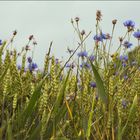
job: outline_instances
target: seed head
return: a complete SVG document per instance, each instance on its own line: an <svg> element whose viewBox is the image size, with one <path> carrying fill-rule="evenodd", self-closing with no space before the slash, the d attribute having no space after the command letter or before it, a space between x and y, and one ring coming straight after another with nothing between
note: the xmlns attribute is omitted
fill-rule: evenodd
<svg viewBox="0 0 140 140"><path fill-rule="evenodd" d="M101 20L102 14L100 10L97 10L96 15L96 20L99 21Z"/></svg>
<svg viewBox="0 0 140 140"><path fill-rule="evenodd" d="M32 63L32 58L30 57L27 58L28 63Z"/></svg>
<svg viewBox="0 0 140 140"><path fill-rule="evenodd" d="M75 17L75 21L78 23L80 19L79 17Z"/></svg>
<svg viewBox="0 0 140 140"><path fill-rule="evenodd" d="M85 30L82 30L81 33L82 36L85 35Z"/></svg>
<svg viewBox="0 0 140 140"><path fill-rule="evenodd" d="M21 53L16 54L19 56L21 56Z"/></svg>
<svg viewBox="0 0 140 140"><path fill-rule="evenodd" d="M34 36L32 35L30 35L29 38L29 40L32 40Z"/></svg>
<svg viewBox="0 0 140 140"><path fill-rule="evenodd" d="M117 19L113 19L115 20L112 20L112 24L115 25L117 23Z"/></svg>
<svg viewBox="0 0 140 140"><path fill-rule="evenodd" d="M27 44L25 48L26 51L30 50L30 48Z"/></svg>
<svg viewBox="0 0 140 140"><path fill-rule="evenodd" d="M17 33L16 29L14 32L13 30L13 32L14 37Z"/></svg>
<svg viewBox="0 0 140 140"><path fill-rule="evenodd" d="M119 37L119 41L122 42L123 41L123 37Z"/></svg>

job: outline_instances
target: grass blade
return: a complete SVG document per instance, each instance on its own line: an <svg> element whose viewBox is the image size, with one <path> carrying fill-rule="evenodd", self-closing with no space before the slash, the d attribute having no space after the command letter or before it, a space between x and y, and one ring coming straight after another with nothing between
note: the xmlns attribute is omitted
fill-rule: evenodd
<svg viewBox="0 0 140 140"><path fill-rule="evenodd" d="M108 102L108 95L106 94L102 79L101 78L98 72L95 67L92 63L91 61L90 61L92 68L92 70L94 74L95 78L98 91L99 96L104 103L107 104Z"/></svg>
<svg viewBox="0 0 140 140"><path fill-rule="evenodd" d="M88 123L87 132L87 140L89 140L91 129L92 123L93 113L95 105L95 97L93 96L92 106L91 111L89 115Z"/></svg>
<svg viewBox="0 0 140 140"><path fill-rule="evenodd" d="M128 118L126 122L126 123L122 129L121 133L120 138L119 140L121 140L123 135L124 135L125 132L127 128L128 124L131 124L129 122L133 123L132 122L134 117L135 118L134 116L136 112L137 106L137 95L135 95L132 105L129 112Z"/></svg>

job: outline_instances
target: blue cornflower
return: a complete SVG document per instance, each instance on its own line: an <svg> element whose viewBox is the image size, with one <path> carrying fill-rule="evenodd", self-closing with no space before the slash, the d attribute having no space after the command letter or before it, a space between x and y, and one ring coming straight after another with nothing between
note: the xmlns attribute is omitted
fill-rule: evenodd
<svg viewBox="0 0 140 140"><path fill-rule="evenodd" d="M95 97L95 98L98 102L99 97L97 94Z"/></svg>
<svg viewBox="0 0 140 140"><path fill-rule="evenodd" d="M90 61L94 61L96 57L94 55L90 55L89 58Z"/></svg>
<svg viewBox="0 0 140 140"><path fill-rule="evenodd" d="M96 83L94 82L90 82L90 86L93 88L97 87L96 86Z"/></svg>
<svg viewBox="0 0 140 140"><path fill-rule="evenodd" d="M140 39L140 30L136 31L138 32L134 32L133 36L138 39Z"/></svg>
<svg viewBox="0 0 140 140"><path fill-rule="evenodd" d="M126 55L123 56L122 54L120 57L121 62L122 61L127 61L128 60L128 56Z"/></svg>
<svg viewBox="0 0 140 140"><path fill-rule="evenodd" d="M17 65L18 70L22 69L21 68L21 65Z"/></svg>
<svg viewBox="0 0 140 140"><path fill-rule="evenodd" d="M28 66L29 70L32 71L38 68L37 64L35 63L30 63Z"/></svg>
<svg viewBox="0 0 140 140"><path fill-rule="evenodd" d="M131 20L128 20L126 21L122 24L125 24L123 25L129 28L130 27L134 28L133 27L135 26L135 22Z"/></svg>
<svg viewBox="0 0 140 140"><path fill-rule="evenodd" d="M127 64L123 62L122 65L124 67L126 67Z"/></svg>
<svg viewBox="0 0 140 140"><path fill-rule="evenodd" d="M108 34L101 33L102 38L106 40L111 38L112 37Z"/></svg>
<svg viewBox="0 0 140 140"><path fill-rule="evenodd" d="M74 63L68 64L70 63L66 64L67 69L68 68L72 68L72 70L75 66Z"/></svg>
<svg viewBox="0 0 140 140"><path fill-rule="evenodd" d="M60 76L60 81L64 80L63 79L63 76L61 74Z"/></svg>
<svg viewBox="0 0 140 140"><path fill-rule="evenodd" d="M117 66L115 62L114 64L114 68L118 67Z"/></svg>
<svg viewBox="0 0 140 140"><path fill-rule="evenodd" d="M102 41L101 42L104 40L110 39L112 37L108 34L101 33L100 35L96 35L92 38L96 41L98 42Z"/></svg>
<svg viewBox="0 0 140 140"><path fill-rule="evenodd" d="M123 60L123 56L121 54L120 59L121 60Z"/></svg>
<svg viewBox="0 0 140 140"><path fill-rule="evenodd" d="M125 41L124 44L123 44L125 48L130 48L133 44L128 41Z"/></svg>
<svg viewBox="0 0 140 140"><path fill-rule="evenodd" d="M122 58L126 61L128 60L128 56L126 55Z"/></svg>
<svg viewBox="0 0 140 140"><path fill-rule="evenodd" d="M59 59L57 57L55 60L56 65L57 64L59 63Z"/></svg>
<svg viewBox="0 0 140 140"><path fill-rule="evenodd" d="M32 63L32 58L30 57L27 58L28 62L28 63Z"/></svg>
<svg viewBox="0 0 140 140"><path fill-rule="evenodd" d="M85 51L82 51L78 53L78 57L87 57L88 55L89 54Z"/></svg>
<svg viewBox="0 0 140 140"><path fill-rule="evenodd" d="M124 80L127 80L128 78L128 76L126 75L124 75Z"/></svg>
<svg viewBox="0 0 140 140"><path fill-rule="evenodd" d="M0 45L2 45L2 40L0 40Z"/></svg>
<svg viewBox="0 0 140 140"><path fill-rule="evenodd" d="M86 67L86 68L90 68L90 64L86 62L83 62L80 66L81 68Z"/></svg>
<svg viewBox="0 0 140 140"><path fill-rule="evenodd" d="M125 101L123 98L122 103L123 108L126 108L127 106L127 104L126 99Z"/></svg>
<svg viewBox="0 0 140 140"><path fill-rule="evenodd" d="M71 67L71 64L67 63L69 64L66 64L66 67Z"/></svg>
<svg viewBox="0 0 140 140"><path fill-rule="evenodd" d="M102 43L103 39L103 36L101 35L95 35L93 38L94 40L100 42L101 41Z"/></svg>

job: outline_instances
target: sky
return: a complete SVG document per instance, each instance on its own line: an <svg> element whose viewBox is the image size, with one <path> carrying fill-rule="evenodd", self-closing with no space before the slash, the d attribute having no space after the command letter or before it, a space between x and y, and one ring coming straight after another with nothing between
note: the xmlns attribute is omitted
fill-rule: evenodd
<svg viewBox="0 0 140 140"><path fill-rule="evenodd" d="M13 45L17 50L21 50L22 47L26 45L29 36L33 34L38 44L35 49L34 60L41 68L43 65L45 54L49 47L50 42L53 41L52 54L61 59L65 61L69 56L66 51L68 46L71 48L77 48L77 37L71 24L71 18L79 17L80 21L79 25L81 30L83 29L87 32L92 31L91 35L89 37L86 41L87 45L87 50L91 50L94 44L93 37L95 34L96 12L97 10L101 10L103 15L101 25L103 32L107 33L111 33L112 27L112 20L117 18L117 24L115 30L114 41L113 39L114 44L110 51L116 50L118 42L118 37L125 35L126 29L123 25L123 22L129 19L133 20L136 24L136 28L140 28L140 1L0 1L0 39L4 40L8 40L12 36L12 32L16 29L17 31L17 35L13 44ZM131 40L136 43L134 39Z"/></svg>

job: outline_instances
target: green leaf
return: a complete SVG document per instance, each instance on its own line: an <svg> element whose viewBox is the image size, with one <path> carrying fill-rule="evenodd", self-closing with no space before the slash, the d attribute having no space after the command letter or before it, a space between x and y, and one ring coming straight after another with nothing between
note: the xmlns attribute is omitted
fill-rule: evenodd
<svg viewBox="0 0 140 140"><path fill-rule="evenodd" d="M39 125L34 128L34 131L33 129L28 139L29 140L34 140L38 138L39 138L40 134L39 136L41 130L41 126L42 126L40 122Z"/></svg>
<svg viewBox="0 0 140 140"><path fill-rule="evenodd" d="M65 94L65 93L67 82L68 81L71 69L70 69L64 82L61 90L60 93L59 93L57 98L55 104L53 111L54 115L55 114L63 102Z"/></svg>
<svg viewBox="0 0 140 140"><path fill-rule="evenodd" d="M122 129L120 137L122 138L122 137L126 130L129 123L130 121L132 124L134 117L135 119L135 115L137 108L137 104L138 98L137 100L137 95L134 96L136 97L134 97L132 105L129 112L128 118L126 122L126 123ZM121 139L120 138L120 140L121 140Z"/></svg>
<svg viewBox="0 0 140 140"><path fill-rule="evenodd" d="M89 140L91 129L92 121L94 108L95 106L95 97L93 96L92 106L89 116L88 122L87 133L86 131L87 135L87 140Z"/></svg>
<svg viewBox="0 0 140 140"><path fill-rule="evenodd" d="M7 140L12 140L13 139L12 136L12 127L10 122L8 123L7 134Z"/></svg>
<svg viewBox="0 0 140 140"><path fill-rule="evenodd" d="M99 96L104 103L107 104L108 102L108 95L106 94L103 82L98 72L95 67L92 63L91 61L90 61L92 68L92 70L94 74L95 78L98 91Z"/></svg>
<svg viewBox="0 0 140 140"><path fill-rule="evenodd" d="M21 127L25 125L25 123L30 116L32 115L33 111L33 109L39 99L39 98L41 94L41 91L40 93L43 84L46 78L45 76L43 80L42 78L42 82L41 80L40 82L37 87L36 87L34 92L30 100L28 105L23 112L23 113L20 114L18 118L19 123L20 122L19 126Z"/></svg>
<svg viewBox="0 0 140 140"><path fill-rule="evenodd" d="M67 108L65 104L63 103L65 95L66 86L69 78L70 72L71 71L70 69L65 80L59 94L58 95L58 96L54 105L54 109L53 107L50 117L49 115L49 119L47 125L46 124L47 128L45 138L47 139L51 137L54 131L54 127L55 129L57 125L64 116L66 114L67 110Z"/></svg>

